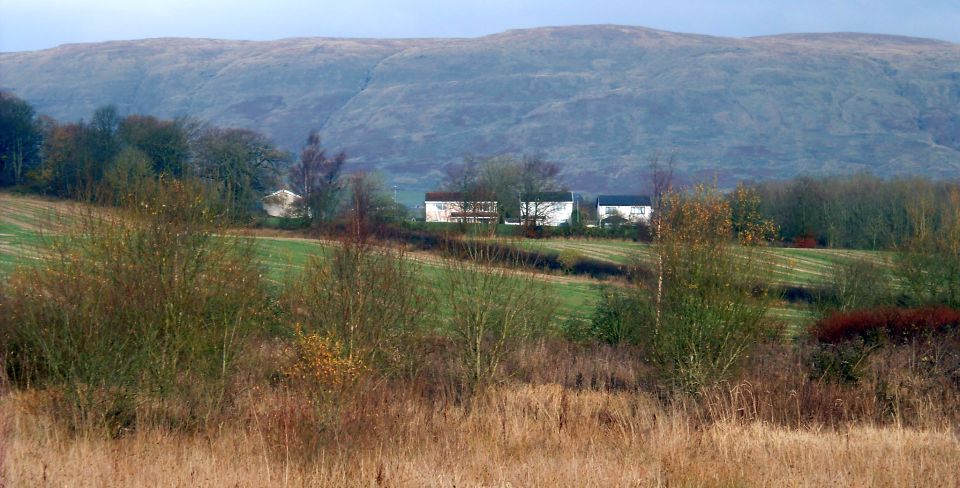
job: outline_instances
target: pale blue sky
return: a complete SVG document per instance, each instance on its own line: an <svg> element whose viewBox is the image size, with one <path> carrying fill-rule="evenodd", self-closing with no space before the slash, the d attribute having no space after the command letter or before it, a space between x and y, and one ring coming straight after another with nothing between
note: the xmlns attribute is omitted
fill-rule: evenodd
<svg viewBox="0 0 960 488"><path fill-rule="evenodd" d="M474 37L510 29L539 26L612 23L643 26L673 31L739 37L794 32L825 32L848 31L907 35L960 42L960 0L739 0L717 1L671 0L411 0L355 0L351 1L301 0L0 0L0 51L43 49L66 43L158 37L196 37L261 40L311 36L346 37Z"/></svg>

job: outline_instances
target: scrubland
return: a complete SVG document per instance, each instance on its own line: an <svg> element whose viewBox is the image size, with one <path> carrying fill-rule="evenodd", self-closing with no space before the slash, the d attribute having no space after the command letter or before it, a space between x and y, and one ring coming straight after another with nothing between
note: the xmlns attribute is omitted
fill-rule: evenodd
<svg viewBox="0 0 960 488"><path fill-rule="evenodd" d="M558 288L583 282L506 265L485 246L468 247L469 259L413 259L406 251L353 240L316 246L303 241L286 241L296 260L268 262L277 248L230 236L207 221L207 210L185 185L154 195L157 204L124 209L107 220L77 210L63 234L31 242L37 253L11 261L0 294L4 371L0 401L0 485L15 486L956 486L960 477L960 338L955 313L918 306L895 313L861 313L904 300L903 293L875 288L876 275L822 271L834 288L825 320L789 330L766 313L771 299L751 281L740 280L751 251L711 241L674 241L665 253L667 286L662 303L640 285L616 282L617 295L601 295L579 319ZM723 211L707 198L691 208L697 212ZM11 243L25 247L28 233L10 231ZM693 236L709 235L704 228L726 224L712 216ZM891 266L885 258L869 272L886 274ZM925 292L950 295L951 285ZM16 219L0 216L12 230ZM761 260L775 251L760 249Z"/></svg>
<svg viewBox="0 0 960 488"><path fill-rule="evenodd" d="M595 351L572 357L561 351L538 350L530 354L557 353L558 361L543 360L536 368L555 369L551 375L569 377L571 384L528 378L497 386L467 400L453 388L433 390L424 384L389 383L364 386L334 413L319 412L304 392L264 384L247 386L220 422L193 433L154 425L114 437L70 432L43 408L43 392L6 393L2 407L4 477L9 486L53 485L58 486L757 486L956 486L960 443L955 414L947 416L936 395L924 399L910 419L899 417L867 397L867 389L803 392L819 386L802 383L798 391L769 391L763 382L725 385L698 400L664 402L656 393L624 385L635 372L621 366L625 352ZM593 377L577 388L577 376ZM533 376L547 372L531 370Z"/></svg>

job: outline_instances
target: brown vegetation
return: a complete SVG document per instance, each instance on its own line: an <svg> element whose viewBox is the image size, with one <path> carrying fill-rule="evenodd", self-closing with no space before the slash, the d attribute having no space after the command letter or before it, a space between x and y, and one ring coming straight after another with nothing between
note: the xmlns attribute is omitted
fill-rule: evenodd
<svg viewBox="0 0 960 488"><path fill-rule="evenodd" d="M881 308L858 310L852 312L832 314L814 325L814 333L817 339L822 342L834 343L857 338L869 338L880 335L893 340L910 339L920 335L936 332L947 328L960 326L960 311L941 306L913 309Z"/></svg>
<svg viewBox="0 0 960 488"><path fill-rule="evenodd" d="M956 481L960 437L950 428L958 419L956 389L950 398L916 397L927 409L899 415L918 422L902 422L879 410L869 382L852 387L813 381L803 374L803 359L780 345L764 352L738 383L705 392L700 401L680 398L668 402L644 386L648 374L629 349L600 346L582 347L559 341L545 341L516 352L509 361L517 379L467 399L448 382L430 384L431 380L375 382L355 390L333 417L323 422L305 390L280 385L246 384L227 422L193 435L160 427L143 428L117 439L70 434L44 412L42 392L8 393L1 405L5 480L12 486L49 484L78 486L133 485L244 486L622 486L685 485L708 486L949 486ZM898 352L876 365L877 369L894 367L901 378L915 374L901 360L907 356Z"/></svg>

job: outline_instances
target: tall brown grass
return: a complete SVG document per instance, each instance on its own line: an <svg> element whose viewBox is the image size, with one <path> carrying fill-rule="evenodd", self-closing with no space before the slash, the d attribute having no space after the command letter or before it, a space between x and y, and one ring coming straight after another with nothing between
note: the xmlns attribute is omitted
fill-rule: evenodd
<svg viewBox="0 0 960 488"><path fill-rule="evenodd" d="M282 364L276 343L264 343L246 359L248 372L236 387L240 394L223 423L194 433L158 426L142 428L115 439L70 432L45 409L43 394L30 390L6 394L0 405L5 480L13 487L44 484L77 486L142 485L238 486L738 486L956 486L960 448L958 388L933 382L937 374L910 357L925 352L904 346L873 356L875 377L851 386L812 379L804 347L772 344L760 350L737 381L711 388L695 396L661 396L655 382L657 378L629 347L579 345L559 340L527 342L505 362L513 379L467 397L455 387L456 373L363 383L343 399L334 419L321 419L308 390L264 380L269 370ZM901 410L889 411L890 399L876 393L882 382L901 395ZM424 361L443 361L440 356L425 356ZM427 368L435 373L444 370L440 364Z"/></svg>
<svg viewBox="0 0 960 488"><path fill-rule="evenodd" d="M274 395L251 398L246 425L232 424L204 434L191 435L149 428L118 440L68 436L54 421L28 413L22 404L30 400L19 395L4 400L5 481L11 486L586 486L956 486L960 440L950 431L852 425L844 429L796 428L732 419L701 426L682 408L665 408L647 394L568 389L558 385L516 385L491 389L469 405L425 400L405 391L377 390L364 397L367 413L362 420L345 418L343 430L313 452L308 463L298 459L297 429L303 425L283 426L297 400Z"/></svg>

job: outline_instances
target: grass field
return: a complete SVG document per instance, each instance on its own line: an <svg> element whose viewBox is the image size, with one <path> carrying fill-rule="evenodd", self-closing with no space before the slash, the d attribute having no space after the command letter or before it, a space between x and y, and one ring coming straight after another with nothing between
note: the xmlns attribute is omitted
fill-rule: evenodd
<svg viewBox="0 0 960 488"><path fill-rule="evenodd" d="M890 256L884 252L850 250L775 248L755 249L754 258L759 260L765 272L775 283L800 286L820 284L830 277L831 272L837 265L868 261L880 264L889 263ZM553 238L534 240L515 240L507 241L521 246L527 250L558 253L566 251L573 251L585 257L618 264L630 264L638 260L648 263L652 262L652 255L648 244L622 240L578 239Z"/></svg>
<svg viewBox="0 0 960 488"><path fill-rule="evenodd" d="M0 275L8 273L18 266L27 265L35 261L47 237L56 233L61 229L65 220L76 211L76 206L67 203L51 201L28 197L23 197L0 193Z"/></svg>
<svg viewBox="0 0 960 488"><path fill-rule="evenodd" d="M11 272L16 266L31 265L42 251L44 240L60 231L83 207L73 203L0 193L0 275ZM766 248L756 250L754 257L760 261L772 283L799 286L817 286L829 278L832 269L837 265L868 261L881 264L889 262L889 256L882 252L817 249ZM264 234L251 234L257 241L259 255L271 281L278 285L301 273L311 256L324 256L326 245L316 240L296 237L294 233L286 237ZM573 251L585 257L618 264L650 260L652 256L648 244L619 240L597 240L553 238L534 240L516 239L503 242L530 250L553 252ZM553 291L560 303L558 314L561 321L569 317L589 318L602 282L582 277L573 277L554 274L537 274ZM771 313L785 322L792 331L812 320L812 311L801 305L783 303L775 307ZM442 276L443 262L436 256L424 253L412 253L408 256L417 262L425 282L437 287Z"/></svg>

